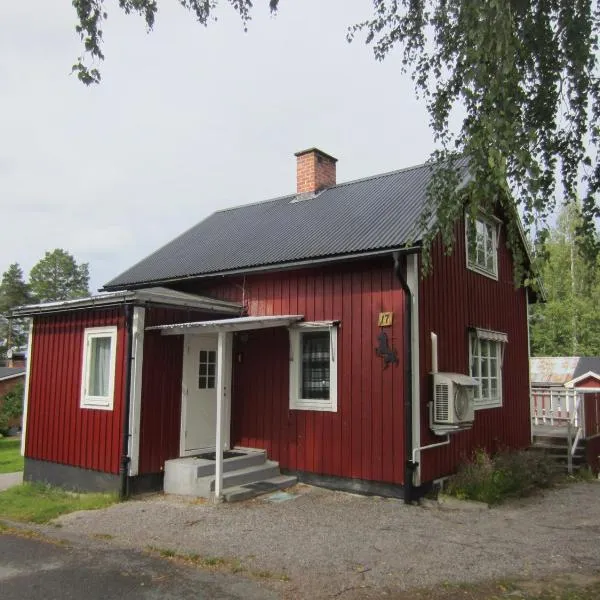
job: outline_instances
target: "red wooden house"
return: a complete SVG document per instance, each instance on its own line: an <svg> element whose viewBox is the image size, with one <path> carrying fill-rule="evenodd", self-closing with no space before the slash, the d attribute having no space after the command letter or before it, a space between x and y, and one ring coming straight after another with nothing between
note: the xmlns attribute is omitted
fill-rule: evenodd
<svg viewBox="0 0 600 600"><path fill-rule="evenodd" d="M530 444L527 291L514 285L512 261L499 215L483 215L474 222L475 236L466 236L466 219L456 223L457 246L449 257L438 240L432 248L433 274L421 280L418 223L432 169L425 165L337 185L334 158L316 149L297 153L297 193L273 200L219 211L105 285L106 293L94 298L18 309L15 314L32 316L25 441L25 477L90 489L120 487L124 491L165 486L166 491L231 496L288 484L295 478L327 486L411 498L433 481L451 473L475 449L523 448Z"/></svg>

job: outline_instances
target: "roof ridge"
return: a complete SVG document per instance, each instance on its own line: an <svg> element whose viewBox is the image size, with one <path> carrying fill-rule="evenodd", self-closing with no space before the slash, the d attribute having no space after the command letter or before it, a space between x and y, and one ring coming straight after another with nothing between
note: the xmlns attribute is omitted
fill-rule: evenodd
<svg viewBox="0 0 600 600"><path fill-rule="evenodd" d="M223 208L216 210L208 216L211 216L218 213L225 212L256 205L279 201L284 199L296 197L299 194L285 194L277 197L261 200L256 201Z"/></svg>
<svg viewBox="0 0 600 600"><path fill-rule="evenodd" d="M418 169L420 169L433 164L426 161L417 165L415 165L364 177L342 182L328 188L322 189L323 192L328 190L368 181ZM215 210L210 216L218 213L230 211L251 206L284 200L290 198L295 198L300 194L294 193L291 194L286 194L271 198L237 205Z"/></svg>
<svg viewBox="0 0 600 600"><path fill-rule="evenodd" d="M427 166L432 166L433 164L426 161L422 163L408 167L401 168L373 175L352 180L344 182L337 184L330 189L337 187L341 187L357 183L368 181L393 175L423 168Z"/></svg>

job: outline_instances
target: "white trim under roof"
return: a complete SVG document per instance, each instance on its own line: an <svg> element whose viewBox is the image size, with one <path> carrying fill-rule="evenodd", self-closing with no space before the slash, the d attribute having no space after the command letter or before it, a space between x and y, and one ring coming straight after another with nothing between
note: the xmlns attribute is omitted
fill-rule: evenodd
<svg viewBox="0 0 600 600"><path fill-rule="evenodd" d="M570 388L576 387L576 384L586 379L591 378L595 379L600 381L600 375L592 371L588 371L588 372L577 377L565 383L563 387ZM581 391L584 391L588 388L581 388ZM589 388L593 390L595 388Z"/></svg>
<svg viewBox="0 0 600 600"><path fill-rule="evenodd" d="M208 321L201 321L153 326L146 328L146 330L160 330L163 335L202 334L207 334L225 331L239 331L277 327L286 327L303 319L304 315L278 315L274 316L251 316L225 319Z"/></svg>
<svg viewBox="0 0 600 600"><path fill-rule="evenodd" d="M152 287L143 289L101 293L94 296L69 300L26 305L11 309L11 315L15 317L33 316L39 314L108 306L112 305L129 303L152 304L159 304L227 314L240 314L243 307L239 304L177 291L162 287Z"/></svg>

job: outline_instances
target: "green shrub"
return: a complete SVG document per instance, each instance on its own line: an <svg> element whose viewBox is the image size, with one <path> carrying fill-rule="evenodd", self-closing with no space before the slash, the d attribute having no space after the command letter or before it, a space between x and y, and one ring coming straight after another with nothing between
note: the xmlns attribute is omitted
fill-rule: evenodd
<svg viewBox="0 0 600 600"><path fill-rule="evenodd" d="M498 504L510 497L523 497L528 496L541 489L548 488L554 485L560 477L560 470L546 455L528 451L503 451L491 458L484 450L477 450L474 454L472 460L461 465L456 475L452 476L449 480L445 490L448 494L459 498L480 501L492 505Z"/></svg>
<svg viewBox="0 0 600 600"><path fill-rule="evenodd" d="M24 384L20 382L2 397L0 399L0 434L6 434L10 422L22 416L23 410L24 388Z"/></svg>

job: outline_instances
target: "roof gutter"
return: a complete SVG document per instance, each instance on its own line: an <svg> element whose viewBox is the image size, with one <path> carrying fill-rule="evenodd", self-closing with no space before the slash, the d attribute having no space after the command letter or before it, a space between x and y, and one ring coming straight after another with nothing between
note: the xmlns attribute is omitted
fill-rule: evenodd
<svg viewBox="0 0 600 600"><path fill-rule="evenodd" d="M387 256L391 253L402 255L416 253L421 251L421 245L406 247L390 248L383 250L377 250L355 254L330 256L330 257L287 262L219 271L201 274L194 274L177 277L113 285L107 284L101 290L107 291L130 290L194 280L221 277L232 275L258 273L267 271L274 272L292 270L304 267L320 266L334 263L347 262L383 256Z"/></svg>
<svg viewBox="0 0 600 600"><path fill-rule="evenodd" d="M142 307L151 305L156 307L175 308L186 308L192 310L219 313L239 314L242 309L241 305L225 302L212 306L195 304L191 302L181 302L157 301L150 299L138 298L133 294L117 298L89 298L79 304L68 301L60 303L50 303L53 305L28 305L11 309L10 318L23 317L31 317L44 314L54 314L62 312L67 312L86 310L97 308L112 308L125 305L138 306Z"/></svg>
<svg viewBox="0 0 600 600"><path fill-rule="evenodd" d="M412 373L412 310L413 296L403 272L400 260L400 253L394 252L392 256L394 261L394 272L404 292L405 305L404 320L405 324L404 341L404 362L405 368L404 377L405 381L404 406L405 467L404 472L404 503L411 504L413 497L413 473L418 464L413 461L413 426Z"/></svg>

